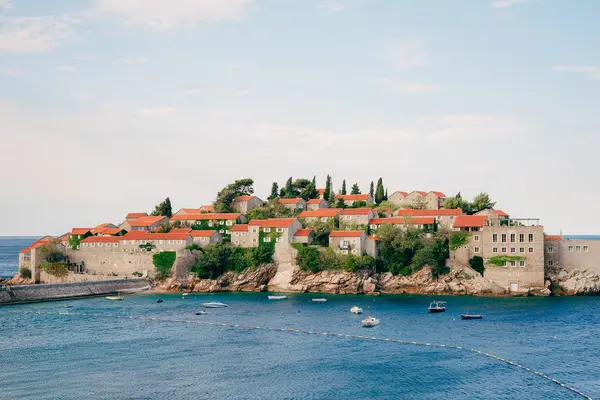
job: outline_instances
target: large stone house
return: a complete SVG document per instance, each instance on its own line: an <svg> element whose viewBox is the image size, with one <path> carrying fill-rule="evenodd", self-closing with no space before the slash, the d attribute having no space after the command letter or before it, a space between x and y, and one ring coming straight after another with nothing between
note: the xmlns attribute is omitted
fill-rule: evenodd
<svg viewBox="0 0 600 400"><path fill-rule="evenodd" d="M249 226L248 224L237 224L231 228L231 243L237 246L244 247L254 247L258 246L258 227L252 228L255 230L254 235L250 235Z"/></svg>
<svg viewBox="0 0 600 400"><path fill-rule="evenodd" d="M275 241L276 245L293 243L296 232L303 228L297 218L273 218L265 220L253 220L246 224L235 225L232 231L231 242L235 245L242 247L256 247L259 245L261 233L263 237L262 241L267 242Z"/></svg>
<svg viewBox="0 0 600 400"><path fill-rule="evenodd" d="M458 231L465 231L474 232L481 231L485 225L489 225L489 220L487 215L459 215L454 219L453 226L453 230Z"/></svg>
<svg viewBox="0 0 600 400"><path fill-rule="evenodd" d="M342 229L350 230L352 226L353 227L367 227L370 220L376 217L374 210L370 208L346 208L348 209L343 209L340 213L339 221L341 230Z"/></svg>
<svg viewBox="0 0 600 400"><path fill-rule="evenodd" d="M358 256L364 255L365 253L375 258L377 256L376 247L372 238L368 238L364 231L332 231L329 236L329 247L333 249L336 253L345 254L343 255L350 254Z"/></svg>
<svg viewBox="0 0 600 400"><path fill-rule="evenodd" d="M436 222L434 217L389 217L387 218L374 218L370 220L369 227L373 235L375 236L378 229L383 225L389 224L399 228L405 231L412 227L418 229L422 229L431 232L435 231L435 226Z"/></svg>
<svg viewBox="0 0 600 400"><path fill-rule="evenodd" d="M125 221L119 228L129 231L143 231L150 232L155 231L162 226L167 224L169 222L169 218L165 216L145 216L129 221Z"/></svg>
<svg viewBox="0 0 600 400"><path fill-rule="evenodd" d="M324 199L318 198L320 199L312 199L308 200L307 205L307 210L313 211L316 210L323 208L328 208L328 203Z"/></svg>
<svg viewBox="0 0 600 400"><path fill-rule="evenodd" d="M144 212L133 212L135 213L130 213L126 215L126 221L132 221L138 219L138 218L148 216L148 214Z"/></svg>
<svg viewBox="0 0 600 400"><path fill-rule="evenodd" d="M300 198L280 198L282 199L278 199L279 203L283 205L287 208L291 210L292 212L297 213L301 212L305 210L307 206L307 202L304 199Z"/></svg>
<svg viewBox="0 0 600 400"><path fill-rule="evenodd" d="M545 262L547 268L555 270L560 269L565 270L576 269L590 273L600 274L600 240L578 239L566 239L561 235L545 235Z"/></svg>
<svg viewBox="0 0 600 400"><path fill-rule="evenodd" d="M305 211L299 214L297 218L302 218L308 223L318 221L325 222L332 221L341 214L342 209L338 208L327 208L311 211Z"/></svg>
<svg viewBox="0 0 600 400"><path fill-rule="evenodd" d="M338 199L342 199L347 207L351 207L357 202L364 202L367 206L369 205L373 205L374 201L370 194L359 194L351 195L353 194L347 195L341 195L341 194L336 196L336 200Z"/></svg>
<svg viewBox="0 0 600 400"><path fill-rule="evenodd" d="M411 207L418 203L428 209L442 209L447 196L443 193L438 191L432 191L428 192L422 191L414 191L409 193L402 191L396 191L387 199L396 205L404 207Z"/></svg>
<svg viewBox="0 0 600 400"><path fill-rule="evenodd" d="M435 217L438 225L450 229L452 229L455 218L460 215L463 215L463 211L460 209L446 209L430 210L400 209L393 212L394 216L403 217Z"/></svg>
<svg viewBox="0 0 600 400"><path fill-rule="evenodd" d="M488 219L488 223L493 226L502 225L507 225L510 217L507 213L502 210L485 209L478 212L474 215L481 216L486 216Z"/></svg>
<svg viewBox="0 0 600 400"><path fill-rule="evenodd" d="M429 209L439 209L443 208L445 201L447 197L444 193L437 191L430 191L425 197L426 207Z"/></svg>
<svg viewBox="0 0 600 400"><path fill-rule="evenodd" d="M263 201L259 198L255 196L238 196L233 202L231 206L234 211L239 213L246 214L253 209L259 207L263 205Z"/></svg>
<svg viewBox="0 0 600 400"><path fill-rule="evenodd" d="M180 221L181 224L185 226L200 225L204 224L206 229L213 228L218 229L221 234L227 234L220 231L229 231L235 224L247 222L246 217L240 213L198 213L194 214L187 214L173 215L170 222Z"/></svg>
<svg viewBox="0 0 600 400"><path fill-rule="evenodd" d="M216 244L222 242L222 237L220 233L215 230L191 230L189 234L192 238L193 242L203 247L209 244Z"/></svg>
<svg viewBox="0 0 600 400"><path fill-rule="evenodd" d="M312 229L299 229L294 235L293 242L296 243L301 243L309 245L313 242L314 238L314 234Z"/></svg>
<svg viewBox="0 0 600 400"><path fill-rule="evenodd" d="M205 205L200 207L200 212L203 213L213 213L215 212L214 207L215 206L209 205Z"/></svg>
<svg viewBox="0 0 600 400"><path fill-rule="evenodd" d="M388 197L388 200L392 202L394 204L400 206L405 206L406 204L405 200L409 194L408 192L400 191L396 191Z"/></svg>

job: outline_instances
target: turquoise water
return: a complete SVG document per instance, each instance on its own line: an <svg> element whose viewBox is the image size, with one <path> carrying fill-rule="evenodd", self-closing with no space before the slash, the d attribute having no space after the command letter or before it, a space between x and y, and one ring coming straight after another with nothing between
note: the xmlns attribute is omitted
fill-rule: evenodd
<svg viewBox="0 0 600 400"><path fill-rule="evenodd" d="M599 297L493 299L465 297L437 297L448 301L448 312L441 314L429 314L425 311L432 298L423 296L328 296L328 303L310 303L314 295L298 294L281 301L269 301L266 294L234 294L195 295L187 301L176 295L161 295L165 303L154 303L158 295L144 294L126 297L121 303L98 298L69 301L71 315L47 315L30 313L64 311L63 302L0 307L0 377L2 398L73 399L370 399L576 399L580 397L555 384L525 371L477 354L446 349L335 337L240 329L159 321L119 319L114 317L124 315L171 319L216 321L243 325L310 330L459 345L477 348L528 366L581 389L593 397L600 396ZM358 304L369 314L382 319L379 326L368 330L360 326L361 316L351 315L349 308ZM203 301L224 301L230 305L224 309L211 309L204 317L193 314ZM471 312L483 312L485 319L477 321L462 321L459 316L468 306ZM83 316L78 313L103 313L104 317Z"/></svg>
<svg viewBox="0 0 600 400"><path fill-rule="evenodd" d="M0 277L12 277L18 270L18 256L20 250L32 244L37 238L29 237L0 237Z"/></svg>

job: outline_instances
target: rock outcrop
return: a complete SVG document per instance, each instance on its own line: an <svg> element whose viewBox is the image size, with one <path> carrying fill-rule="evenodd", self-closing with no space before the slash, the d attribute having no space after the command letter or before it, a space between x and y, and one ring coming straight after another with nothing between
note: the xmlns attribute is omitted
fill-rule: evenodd
<svg viewBox="0 0 600 400"><path fill-rule="evenodd" d="M593 271L576 269L571 267L568 267L564 269L553 269L548 272L547 280L547 285L552 288L553 294L560 295L577 295L600 294L600 275Z"/></svg>

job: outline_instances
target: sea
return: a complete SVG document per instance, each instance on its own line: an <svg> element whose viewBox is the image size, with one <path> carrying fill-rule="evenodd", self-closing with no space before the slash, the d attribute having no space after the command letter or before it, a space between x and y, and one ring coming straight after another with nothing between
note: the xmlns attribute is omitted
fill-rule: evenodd
<svg viewBox="0 0 600 400"><path fill-rule="evenodd" d="M486 298L463 296L369 296L292 294L282 301L269 300L266 293L192 294L188 300L177 294L142 293L124 296L122 301L110 301L102 297L0 307L0 398L15 399L404 399L582 399L580 395L525 369L481 353L487 353L539 372L594 398L600 397L600 297ZM426 310L432 300L448 301L446 313L430 314ZM229 307L208 310L206 315L196 315L203 302L225 302ZM381 323L373 328L363 328L360 321L367 315L377 317ZM471 313L483 313L483 320L463 321L459 315L467 310ZM355 305L363 308L364 315L350 314L350 308ZM325 303L311 302L316 297L328 299Z"/></svg>

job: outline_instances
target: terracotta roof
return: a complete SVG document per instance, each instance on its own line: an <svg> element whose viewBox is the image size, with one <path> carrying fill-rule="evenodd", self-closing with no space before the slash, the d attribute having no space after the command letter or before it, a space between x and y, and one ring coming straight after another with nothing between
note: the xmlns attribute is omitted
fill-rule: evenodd
<svg viewBox="0 0 600 400"><path fill-rule="evenodd" d="M265 227L272 228L287 228L298 220L294 218L272 218L265 220L260 220L256 219L249 222L249 225Z"/></svg>
<svg viewBox="0 0 600 400"><path fill-rule="evenodd" d="M29 247L27 248L21 249L19 252L20 254L28 252L30 252L31 249Z"/></svg>
<svg viewBox="0 0 600 400"><path fill-rule="evenodd" d="M218 231L214 230L192 230L190 234L193 237L209 237L216 233Z"/></svg>
<svg viewBox="0 0 600 400"><path fill-rule="evenodd" d="M233 232L247 232L248 230L248 224L237 224L233 226L231 230Z"/></svg>
<svg viewBox="0 0 600 400"><path fill-rule="evenodd" d="M337 195L336 198L340 198L344 200L345 201L367 201L369 197L369 194L354 194L356 195L349 194L351 195Z"/></svg>
<svg viewBox="0 0 600 400"><path fill-rule="evenodd" d="M430 191L430 193L432 193L438 197L439 198L447 198L447 197L443 192L435 191Z"/></svg>
<svg viewBox="0 0 600 400"><path fill-rule="evenodd" d="M454 221L453 227L457 228L480 227L484 227L487 221L488 221L488 217L484 215L458 215Z"/></svg>
<svg viewBox="0 0 600 400"><path fill-rule="evenodd" d="M118 238L121 240L185 240L190 235L187 233L152 233L141 231L130 231L125 235Z"/></svg>
<svg viewBox="0 0 600 400"><path fill-rule="evenodd" d="M404 191L397 191L395 192L394 191L394 195L396 193L399 193L404 197L408 196L409 193Z"/></svg>
<svg viewBox="0 0 600 400"><path fill-rule="evenodd" d="M499 216L504 216L508 217L510 215L508 214L502 210L492 210L493 213Z"/></svg>
<svg viewBox="0 0 600 400"><path fill-rule="evenodd" d="M322 199L309 199L307 202L307 204L319 204L323 201L325 200Z"/></svg>
<svg viewBox="0 0 600 400"><path fill-rule="evenodd" d="M559 241L563 240L563 236L561 235L546 235L545 238L546 241Z"/></svg>
<svg viewBox="0 0 600 400"><path fill-rule="evenodd" d="M73 228L70 233L70 234L75 235L83 235L93 230L93 228Z"/></svg>
<svg viewBox="0 0 600 400"><path fill-rule="evenodd" d="M427 192L423 191L414 191L411 193L417 193L423 196L426 196L427 194Z"/></svg>
<svg viewBox="0 0 600 400"><path fill-rule="evenodd" d="M294 198L290 199L288 198L284 198L282 199L278 199L278 201L282 204L295 204L305 201L301 198Z"/></svg>
<svg viewBox="0 0 600 400"><path fill-rule="evenodd" d="M182 208L176 212L175 215L184 214L195 214L199 213L201 209L197 208Z"/></svg>
<svg viewBox="0 0 600 400"><path fill-rule="evenodd" d="M372 208L347 208L349 209L344 209L341 211L341 215L367 215L374 210L370 209Z"/></svg>
<svg viewBox="0 0 600 400"><path fill-rule="evenodd" d="M249 196L239 196L233 201L240 202L249 201L251 199L255 197L256 196L251 195Z"/></svg>
<svg viewBox="0 0 600 400"><path fill-rule="evenodd" d="M332 231L329 236L330 237L360 237L366 233L363 231Z"/></svg>
<svg viewBox="0 0 600 400"><path fill-rule="evenodd" d="M129 222L130 226L135 227L147 227L160 221L166 218L165 216L143 216L145 217L141 217Z"/></svg>
<svg viewBox="0 0 600 400"><path fill-rule="evenodd" d="M301 237L306 237L310 235L313 231L312 229L299 229L294 235L294 236Z"/></svg>
<svg viewBox="0 0 600 400"><path fill-rule="evenodd" d="M110 236L91 236L82 240L81 243L116 243L120 242L121 238L120 237Z"/></svg>
<svg viewBox="0 0 600 400"><path fill-rule="evenodd" d="M127 220L131 219L135 219L149 215L146 213L128 213L126 217Z"/></svg>
<svg viewBox="0 0 600 400"><path fill-rule="evenodd" d="M436 218L432 217L414 217L409 216L405 217L379 218L374 218L369 221L369 225L393 224L394 225L429 225L434 224Z"/></svg>
<svg viewBox="0 0 600 400"><path fill-rule="evenodd" d="M46 240L42 240L44 241L38 241L31 245L30 248L31 249L35 249L45 245L50 244L50 242Z"/></svg>
<svg viewBox="0 0 600 400"><path fill-rule="evenodd" d="M61 241L61 242L64 241L68 241L68 239L70 235L69 231L68 233L66 233L62 235L57 237L56 240Z"/></svg>
<svg viewBox="0 0 600 400"><path fill-rule="evenodd" d="M203 212L215 213L214 212L214 206L210 205L205 205L201 207L200 206L200 211Z"/></svg>
<svg viewBox="0 0 600 400"><path fill-rule="evenodd" d="M199 213L195 214L191 214L173 215L171 221L183 220L187 221L216 220L235 220L241 216L241 213Z"/></svg>
<svg viewBox="0 0 600 400"><path fill-rule="evenodd" d="M380 239L375 236L368 236L367 238L375 241L379 241L382 239Z"/></svg>
<svg viewBox="0 0 600 400"><path fill-rule="evenodd" d="M317 193L318 191L319 195L323 195L325 193L326 189L324 188L319 188L318 190L317 188Z"/></svg>
<svg viewBox="0 0 600 400"><path fill-rule="evenodd" d="M105 229L96 230L95 234L106 235L115 235L122 231L121 230L120 228L103 228Z"/></svg>
<svg viewBox="0 0 600 400"><path fill-rule="evenodd" d="M304 211L297 216L303 218L312 217L320 218L325 217L334 217L338 215L341 211L343 209L337 208L325 208L317 210L312 210Z"/></svg>
<svg viewBox="0 0 600 400"><path fill-rule="evenodd" d="M169 233L189 233L193 230L190 228L174 228L170 230Z"/></svg>
<svg viewBox="0 0 600 400"><path fill-rule="evenodd" d="M449 209L427 210L417 210L406 208L408 209L400 209L394 212L396 215L401 216L457 216L463 213L461 209Z"/></svg>
<svg viewBox="0 0 600 400"><path fill-rule="evenodd" d="M109 225L113 225L114 227L114 224L110 223L104 223L99 225L95 227L94 226L94 230L98 230L105 229L109 228Z"/></svg>

